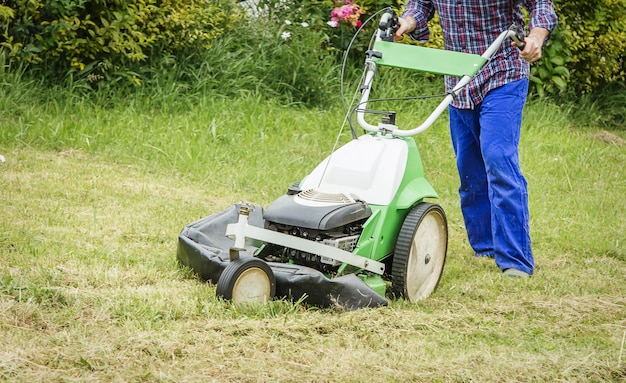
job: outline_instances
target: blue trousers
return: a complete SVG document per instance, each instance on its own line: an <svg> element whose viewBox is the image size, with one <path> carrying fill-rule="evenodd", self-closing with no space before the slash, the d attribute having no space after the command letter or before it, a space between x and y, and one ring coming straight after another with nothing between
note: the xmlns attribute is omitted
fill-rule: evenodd
<svg viewBox="0 0 626 383"><path fill-rule="evenodd" d="M522 79L490 91L482 102L473 109L460 109L449 106L451 136L460 180L459 192L461 207L469 241L476 256L493 256L498 267L502 270L513 268L532 274L534 269L534 263L529 232L529 219L527 183L520 169L518 149L522 117L522 110L526 100L528 85L528 79Z"/></svg>

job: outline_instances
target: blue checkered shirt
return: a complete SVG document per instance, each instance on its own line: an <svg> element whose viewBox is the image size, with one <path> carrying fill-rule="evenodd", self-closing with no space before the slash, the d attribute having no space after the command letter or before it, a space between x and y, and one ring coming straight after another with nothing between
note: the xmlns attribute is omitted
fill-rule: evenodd
<svg viewBox="0 0 626 383"><path fill-rule="evenodd" d="M434 15L435 10L438 13L444 37L445 49L455 51L476 54L482 54L498 35L514 24L523 29L525 25L521 7L526 7L530 15L529 29L541 27L551 31L556 27L557 17L551 0L408 0L406 9L402 16L411 16L417 21L417 28L410 35L414 40L423 41L429 40L430 33L427 23ZM503 43L490 62L484 67L479 72L452 103L456 108L471 109L482 101L488 92L507 83L529 76L529 63L519 57L519 51L507 42ZM453 89L459 79L447 75L445 79L447 92Z"/></svg>

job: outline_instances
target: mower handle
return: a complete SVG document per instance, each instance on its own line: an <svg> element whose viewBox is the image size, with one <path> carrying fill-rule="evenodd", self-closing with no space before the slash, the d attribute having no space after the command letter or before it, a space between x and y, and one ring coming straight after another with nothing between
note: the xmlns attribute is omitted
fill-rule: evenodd
<svg viewBox="0 0 626 383"><path fill-rule="evenodd" d="M393 42L395 33L399 27L399 22L398 17L392 9L388 9L382 16L378 28L379 26L378 36L382 41Z"/></svg>
<svg viewBox="0 0 626 383"><path fill-rule="evenodd" d="M457 95L461 92L462 88L472 80L473 76L465 75L461 78L452 92L448 93L442 101L420 126L409 130L401 130L396 125L384 123L376 125L369 124L365 119L365 112L371 89L371 85L376 69L376 63L371 57L366 59L366 71L363 83L364 84L359 104L361 107L356 111L358 124L367 131L372 132L388 132L395 136L409 137L419 134L427 130L446 109ZM514 36L519 39L521 31L511 28L500 34L481 56L488 62L493 55L499 48L503 41ZM521 50L523 48L518 45ZM379 33L378 38L381 38Z"/></svg>
<svg viewBox="0 0 626 383"><path fill-rule="evenodd" d="M510 28L511 31L515 32L514 34L510 36L511 38L516 44L520 51L523 51L526 45L524 40L525 38L524 32L518 27L516 25L512 25Z"/></svg>

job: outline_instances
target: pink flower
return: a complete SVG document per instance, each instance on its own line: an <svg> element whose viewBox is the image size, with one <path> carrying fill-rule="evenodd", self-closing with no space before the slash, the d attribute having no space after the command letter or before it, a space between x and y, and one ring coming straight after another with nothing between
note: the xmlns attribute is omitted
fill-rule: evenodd
<svg viewBox="0 0 626 383"><path fill-rule="evenodd" d="M341 19L345 19L347 18L354 13L352 7L348 5L343 5L340 9L339 7L338 17Z"/></svg>
<svg viewBox="0 0 626 383"><path fill-rule="evenodd" d="M354 27L361 27L362 23L359 19L361 15L365 13L363 10L361 10L359 5L353 3L353 0L344 0L342 5L333 9L330 13L331 13L331 20L327 24L335 28L338 27L340 21L351 25Z"/></svg>

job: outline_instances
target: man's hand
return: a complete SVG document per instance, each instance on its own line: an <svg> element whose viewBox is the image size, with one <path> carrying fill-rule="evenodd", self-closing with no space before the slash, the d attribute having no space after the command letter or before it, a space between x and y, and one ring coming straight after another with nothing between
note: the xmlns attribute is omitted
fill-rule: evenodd
<svg viewBox="0 0 626 383"><path fill-rule="evenodd" d="M536 27L531 30L528 36L524 38L525 45L524 49L520 53L520 57L529 62L532 63L538 60L542 57L542 49L544 41L548 37L549 33L547 29ZM515 42L511 43L516 46Z"/></svg>
<svg viewBox="0 0 626 383"><path fill-rule="evenodd" d="M402 40L403 38L403 34L405 33L409 33L415 30L416 28L416 21L413 17L409 16L405 18L399 18L398 21L399 26L394 35L394 39L397 40Z"/></svg>

